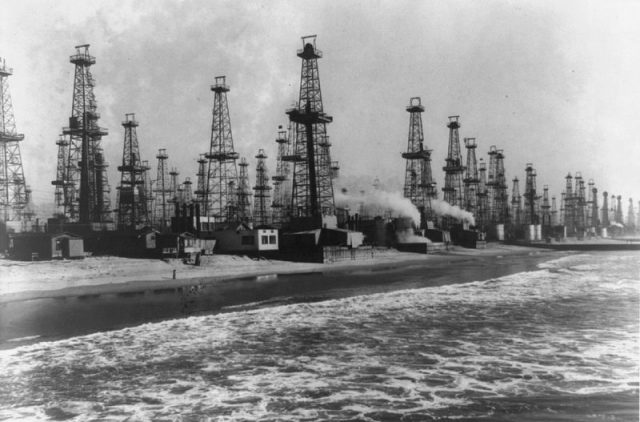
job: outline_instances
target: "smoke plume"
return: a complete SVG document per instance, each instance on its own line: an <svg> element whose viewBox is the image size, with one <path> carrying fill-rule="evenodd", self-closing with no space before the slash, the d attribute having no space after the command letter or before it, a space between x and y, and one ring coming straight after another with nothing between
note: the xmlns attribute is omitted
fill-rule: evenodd
<svg viewBox="0 0 640 422"><path fill-rule="evenodd" d="M465 222L468 222L470 225L475 226L475 219L472 213L464 210L457 206L453 206L447 202L440 200L435 199L431 201L432 208L435 213L440 216L450 216Z"/></svg>
<svg viewBox="0 0 640 422"><path fill-rule="evenodd" d="M410 217L416 226L420 226L420 213L410 200L403 197L400 193L394 192L388 192L380 190L375 190L368 192L355 195L350 195L345 188L335 194L336 205L340 207L348 206L352 213L356 212L362 206L368 210L379 209L381 214L388 210L394 215L401 217Z"/></svg>

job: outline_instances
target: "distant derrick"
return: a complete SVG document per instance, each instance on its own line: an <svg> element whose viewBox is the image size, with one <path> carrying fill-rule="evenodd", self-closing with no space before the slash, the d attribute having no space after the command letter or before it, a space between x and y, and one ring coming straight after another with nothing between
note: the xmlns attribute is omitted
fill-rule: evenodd
<svg viewBox="0 0 640 422"><path fill-rule="evenodd" d="M249 224L253 221L251 213L251 204L250 200L251 194L249 186L248 164L245 158L241 158L239 165L240 169L239 182L237 192L237 211L238 221Z"/></svg>
<svg viewBox="0 0 640 422"><path fill-rule="evenodd" d="M553 224L553 220L552 213L555 212L551 209L551 205L549 201L549 186L544 184L543 189L543 193L541 209L541 224L544 226L550 226ZM552 199L555 201L555 198Z"/></svg>
<svg viewBox="0 0 640 422"><path fill-rule="evenodd" d="M189 205L189 204L193 203L192 182L190 177L186 177L184 181L181 186L182 186L182 191L179 200L181 204L185 204Z"/></svg>
<svg viewBox="0 0 640 422"><path fill-rule="evenodd" d="M170 219L173 211L170 206L171 193L169 171L167 162L168 156L165 149L159 149L157 156L157 169L154 192L155 195L154 204L153 222L155 227L161 231L167 231L170 226Z"/></svg>
<svg viewBox="0 0 640 422"><path fill-rule="evenodd" d="M522 207L522 198L520 194L519 185L519 180L516 176L512 181L513 185L512 190L511 207L512 224L517 225L523 224Z"/></svg>
<svg viewBox="0 0 640 422"><path fill-rule="evenodd" d="M622 196L618 195L616 199L617 199L615 214L615 219L616 223L620 224L624 224L623 216L622 203Z"/></svg>
<svg viewBox="0 0 640 422"><path fill-rule="evenodd" d="M479 227L482 232L486 232L490 219L489 195L487 185L487 173L486 164L482 158L479 161L479 173L478 198L478 204L476 218L476 226Z"/></svg>
<svg viewBox="0 0 640 422"><path fill-rule="evenodd" d="M608 196L608 192L604 190L603 195L603 202L601 212L602 218L601 216L601 221L602 227L606 228L610 226L609 219L609 213Z"/></svg>
<svg viewBox="0 0 640 422"><path fill-rule="evenodd" d="M410 99L410 103L406 110L410 113L409 132L406 152L402 153L402 157L406 160L404 185L403 194L405 198L409 199L416 208L420 211L421 219L421 226L425 227L428 219L432 220L434 217L431 206L431 197L430 192L434 187L430 169L430 150L424 148L424 141L422 120L421 113L424 112L424 106L422 106L420 97L414 97Z"/></svg>
<svg viewBox="0 0 640 422"><path fill-rule="evenodd" d="M537 174L531 163L527 163L525 168L526 176L524 200L523 220L524 224L533 225L540 224L539 207L539 201L540 197L537 193L536 178Z"/></svg>
<svg viewBox="0 0 640 422"><path fill-rule="evenodd" d="M85 224L111 222L111 216L108 181L105 169L107 165L101 151L100 141L108 132L98 126L97 104L93 91L95 82L90 71L91 65L95 64L95 58L88 53L89 44L76 47L76 54L70 57L70 62L75 65L72 111L68 127L63 127L63 134L69 137L65 160L58 160L58 164L65 167L57 170L57 179L52 182L56 187L56 197L60 196L60 189L65 199L55 201L62 206L61 214L69 221Z"/></svg>
<svg viewBox="0 0 640 422"><path fill-rule="evenodd" d="M138 124L133 113L125 114L125 121L121 122L125 130L122 165L117 168L121 175L121 181L118 187L117 212L118 217L117 221L119 229L135 229L149 224L147 208L148 203L146 196L144 175L147 169L140 160L139 147L136 128Z"/></svg>
<svg viewBox="0 0 640 422"><path fill-rule="evenodd" d="M446 160L446 165L442 168L445 172L445 185L442 189L444 193L444 201L453 206L463 207L463 196L462 179L465 168L462 164L462 158L461 154L458 130L460 126L458 120L460 116L449 116L449 122L447 126L449 129L448 154ZM456 222L452 217L443 217L443 228L449 228Z"/></svg>
<svg viewBox="0 0 640 422"><path fill-rule="evenodd" d="M467 158L465 176L463 180L464 186L464 209L468 211L477 217L478 213L478 197L480 180L477 163L476 152L477 144L475 138L464 138L464 143L467 150Z"/></svg>
<svg viewBox="0 0 640 422"><path fill-rule="evenodd" d="M195 202L199 205L201 210L204 210L206 201L206 196L207 170L207 165L208 161L205 156L205 154L200 154L198 160L198 171L196 176L197 178L195 191L193 193L195 196Z"/></svg>
<svg viewBox="0 0 640 422"><path fill-rule="evenodd" d="M270 195L271 186L269 186L269 178L267 172L266 162L267 156L261 148L255 158L257 159L256 176L256 183L253 188L254 192L254 226L259 227L268 225L270 222L269 220L268 203Z"/></svg>
<svg viewBox="0 0 640 422"><path fill-rule="evenodd" d="M594 233L600 226L600 221L598 217L598 204L597 193L598 191L593 180L589 179L588 188L589 197L587 202L588 208L588 219L587 221L588 227L592 228Z"/></svg>
<svg viewBox="0 0 640 422"><path fill-rule="evenodd" d="M557 205L556 198L557 197L553 196L551 201L551 225L556 227L559 223L559 219Z"/></svg>
<svg viewBox="0 0 640 422"><path fill-rule="evenodd" d="M272 222L275 227L280 227L287 222L291 207L291 190L290 163L284 159L288 154L288 149L290 145L289 138L286 131L280 130L276 139L278 147L276 166L276 174L272 177L273 183L273 197L271 206L272 210Z"/></svg>
<svg viewBox="0 0 640 422"><path fill-rule="evenodd" d="M487 186L489 195L490 222L495 225L500 224L506 224L508 217L508 199L506 177L504 167L504 155L502 149L497 149L495 145L492 145L488 154L490 158L489 165Z"/></svg>
<svg viewBox="0 0 640 422"><path fill-rule="evenodd" d="M326 135L326 124L332 122L332 117L323 112L323 107L317 59L322 58L322 52L315 47L316 36L302 37L303 49L299 50L297 55L302 59L299 99L297 106L287 111L290 121L295 124L295 140L292 146L292 151L287 160L293 162L292 206L295 217L302 218L310 222L310 227L320 227L323 215L335 215L335 208L331 173L330 145L322 145Z"/></svg>
<svg viewBox="0 0 640 422"><path fill-rule="evenodd" d="M237 202L238 173L236 161L239 157L234 149L227 97L226 93L230 90L225 81L225 76L217 76L211 89L214 93L214 102L212 114L212 124L210 150L205 156L208 161L206 181L204 188L203 199L204 206L203 215L213 217L216 223L232 223L238 221Z"/></svg>
<svg viewBox="0 0 640 422"><path fill-rule="evenodd" d="M178 181L179 171L174 167L170 169L169 174L170 179L169 188L170 192L168 202L171 204L169 208L173 211L178 204L180 204L180 186Z"/></svg>
<svg viewBox="0 0 640 422"><path fill-rule="evenodd" d="M23 212L28 203L28 197L21 156L19 143L24 139L24 135L17 132L10 93L7 79L12 73L12 69L6 66L6 60L1 60L0 65L0 220L5 221L18 221L23 219Z"/></svg>

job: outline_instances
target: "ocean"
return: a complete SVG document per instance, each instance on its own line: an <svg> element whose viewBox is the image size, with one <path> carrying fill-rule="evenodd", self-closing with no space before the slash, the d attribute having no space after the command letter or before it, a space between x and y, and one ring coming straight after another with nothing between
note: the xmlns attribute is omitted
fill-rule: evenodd
<svg viewBox="0 0 640 422"><path fill-rule="evenodd" d="M480 281L372 294L318 302L261 307L259 303L249 310L175 319L123 329L0 350L0 420L45 420L306 421L329 420L370 421L490 420L501 421L638 421L640 314L640 253L604 253L568 255L539 265L536 270Z"/></svg>

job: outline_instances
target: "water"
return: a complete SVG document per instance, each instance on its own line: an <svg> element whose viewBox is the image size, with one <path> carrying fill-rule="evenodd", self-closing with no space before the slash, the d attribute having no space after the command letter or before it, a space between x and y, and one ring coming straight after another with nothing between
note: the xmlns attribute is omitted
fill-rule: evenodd
<svg viewBox="0 0 640 422"><path fill-rule="evenodd" d="M638 420L640 255L636 253L599 253L568 256L543 264L536 270L479 282L442 286L172 320L53 342L42 342L0 352L0 420L68 419L79 420L310 420L529 420L533 421Z"/></svg>

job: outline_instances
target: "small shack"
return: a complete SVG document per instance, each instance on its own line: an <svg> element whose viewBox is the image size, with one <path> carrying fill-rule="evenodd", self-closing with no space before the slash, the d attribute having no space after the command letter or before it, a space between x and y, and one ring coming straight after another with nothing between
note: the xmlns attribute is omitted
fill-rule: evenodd
<svg viewBox="0 0 640 422"><path fill-rule="evenodd" d="M9 256L11 259L28 261L39 260L64 259L80 259L84 258L84 243L82 238L76 235L69 233L17 233L9 235Z"/></svg>

